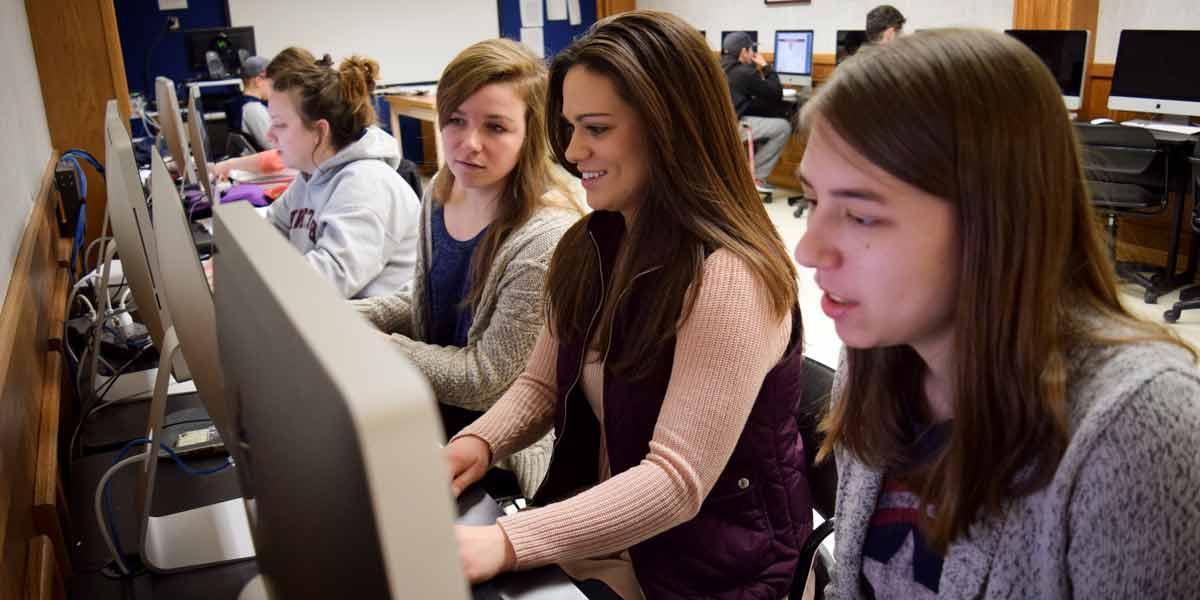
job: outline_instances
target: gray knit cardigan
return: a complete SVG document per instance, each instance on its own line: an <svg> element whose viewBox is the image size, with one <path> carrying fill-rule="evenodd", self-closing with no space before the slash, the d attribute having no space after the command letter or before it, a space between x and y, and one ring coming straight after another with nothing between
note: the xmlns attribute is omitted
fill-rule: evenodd
<svg viewBox="0 0 1200 600"><path fill-rule="evenodd" d="M944 561L938 593L939 598L1200 598L1200 374L1188 352L1163 342L1081 348L1071 355L1068 388L1070 442L1050 483L1034 494L1005 502L999 515L978 520L965 535L951 543ZM882 474L864 465L843 449L835 452L838 468L835 538L835 575L826 595L831 598L861 598L862 547L880 489Z"/></svg>
<svg viewBox="0 0 1200 600"><path fill-rule="evenodd" d="M416 268L412 284L396 294L353 301L356 308L382 331L388 333L429 381L439 402L475 411L486 411L500 398L523 370L544 322L543 288L551 256L560 238L581 214L565 208L542 207L525 223L513 231L501 245L489 271L480 300L475 308L466 346L440 346L427 343L430 333L427 281L432 250L430 227L433 201L431 194L436 186L431 183L424 193ZM515 473L526 495L532 495L544 476L552 447L550 435L498 464Z"/></svg>

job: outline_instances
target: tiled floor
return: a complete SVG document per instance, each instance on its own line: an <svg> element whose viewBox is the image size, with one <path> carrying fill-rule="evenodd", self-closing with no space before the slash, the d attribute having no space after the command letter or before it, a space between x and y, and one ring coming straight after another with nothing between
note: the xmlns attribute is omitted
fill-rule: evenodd
<svg viewBox="0 0 1200 600"><path fill-rule="evenodd" d="M813 281L813 270L800 267L800 304L805 327L806 353L813 358L828 365L835 366L842 344L835 332L832 321L820 309L820 294ZM807 224L807 212L799 220L793 216L794 207L788 206L782 199L796 193L780 189L775 192L776 201L765 205L772 220L776 225L790 253L794 252L796 244L804 232ZM1145 304L1139 287L1131 285L1122 285L1122 296L1128 308L1137 316L1163 324L1162 314L1178 299L1179 292L1175 291L1159 299L1157 304L1151 305ZM1178 323L1171 325L1180 336L1195 347L1200 348L1200 310L1184 311Z"/></svg>

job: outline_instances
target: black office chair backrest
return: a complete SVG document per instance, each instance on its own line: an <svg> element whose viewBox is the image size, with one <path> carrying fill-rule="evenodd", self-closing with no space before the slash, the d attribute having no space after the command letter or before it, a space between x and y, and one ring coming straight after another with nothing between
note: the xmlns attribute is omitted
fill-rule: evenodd
<svg viewBox="0 0 1200 600"><path fill-rule="evenodd" d="M227 135L225 152L227 158L231 158L253 154L257 153L261 151L257 144L253 141L252 137L240 131L236 131L230 130Z"/></svg>
<svg viewBox="0 0 1200 600"><path fill-rule="evenodd" d="M833 517L837 483L836 466L832 457L827 458L822 464L816 464L815 457L825 435L817 429L828 409L831 398L830 394L835 372L832 368L806 356L803 363L801 405L797 420L800 431L808 466L808 479L814 509L826 519Z"/></svg>
<svg viewBox="0 0 1200 600"><path fill-rule="evenodd" d="M405 181L414 191L418 199L423 198L423 191L418 167L415 162L407 159L401 159L400 165L398 166L397 171Z"/></svg>
<svg viewBox="0 0 1200 600"><path fill-rule="evenodd" d="M1142 128L1114 125L1094 125L1086 123L1076 123L1076 130L1083 152L1082 156L1086 178L1092 181L1134 184L1149 187L1166 189L1166 155L1158 146L1151 132Z"/></svg>

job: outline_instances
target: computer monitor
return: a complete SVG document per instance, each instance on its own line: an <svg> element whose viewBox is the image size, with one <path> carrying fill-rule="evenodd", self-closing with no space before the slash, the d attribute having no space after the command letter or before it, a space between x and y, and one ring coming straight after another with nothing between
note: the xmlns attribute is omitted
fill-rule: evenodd
<svg viewBox="0 0 1200 600"><path fill-rule="evenodd" d="M813 45L813 30L779 30L775 32L774 55L774 69L779 76L781 83L794 85L807 86L811 85Z"/></svg>
<svg viewBox="0 0 1200 600"><path fill-rule="evenodd" d="M216 202L208 169L208 148L203 107L198 86L189 89L187 126L192 158L195 165L197 178L206 197L211 204Z"/></svg>
<svg viewBox="0 0 1200 600"><path fill-rule="evenodd" d="M839 64L856 53L861 46L866 42L866 35L865 30L838 30L836 33L836 47L835 62Z"/></svg>
<svg viewBox="0 0 1200 600"><path fill-rule="evenodd" d="M757 46L758 42L757 30L745 30L747 31L736 30L732 31L721 31L720 44L720 48L723 52L725 39L732 33L744 33L750 36L753 43Z"/></svg>
<svg viewBox="0 0 1200 600"><path fill-rule="evenodd" d="M185 130L179 109L179 105L173 81L165 77L156 77L156 103L158 111L158 121L161 132L166 141L168 151L179 175L185 182L194 182L195 178L188 161L188 150Z"/></svg>
<svg viewBox="0 0 1200 600"><path fill-rule="evenodd" d="M1200 30L1122 30L1120 36L1111 89L1107 107L1114 110L1146 112L1168 115L1200 116L1200 70L1197 66L1197 51L1200 47Z"/></svg>
<svg viewBox="0 0 1200 600"><path fill-rule="evenodd" d="M1088 30L1006 30L1005 33L1019 40L1041 58L1059 85L1067 108L1071 110L1080 110L1086 70L1089 34Z"/></svg>
<svg viewBox="0 0 1200 600"><path fill-rule="evenodd" d="M116 100L109 100L105 116L107 210L121 263L122 270L131 290L141 320L146 326L156 347L161 347L165 326L162 319L162 308L156 293L155 283L148 257L156 255L154 234L146 201L136 164L130 136L117 108Z"/></svg>
<svg viewBox="0 0 1200 600"><path fill-rule="evenodd" d="M372 329L249 204L240 201L215 208L214 292L220 360L241 457L236 468L247 505L260 573L272 598L431 598L464 600L470 596L459 562L453 528L455 513L445 462L439 443L444 441L433 394L425 379L385 337Z"/></svg>
<svg viewBox="0 0 1200 600"><path fill-rule="evenodd" d="M194 72L203 74L211 78L239 77L241 73L241 63L247 58L256 54L254 27L240 27L193 29L184 32L185 44L187 50L189 68ZM220 73L214 73L210 67L206 52L213 51L220 62Z"/></svg>

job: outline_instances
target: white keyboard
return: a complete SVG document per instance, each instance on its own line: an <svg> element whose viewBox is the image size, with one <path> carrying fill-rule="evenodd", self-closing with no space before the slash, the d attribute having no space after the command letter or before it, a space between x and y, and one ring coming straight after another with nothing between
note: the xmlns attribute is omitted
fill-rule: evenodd
<svg viewBox="0 0 1200 600"><path fill-rule="evenodd" d="M1177 134L1184 135L1193 135L1200 134L1200 126L1178 125L1149 120L1139 119L1123 121L1121 125L1138 127Z"/></svg>

